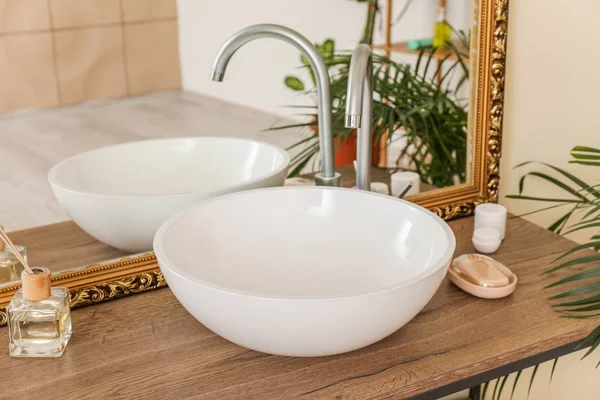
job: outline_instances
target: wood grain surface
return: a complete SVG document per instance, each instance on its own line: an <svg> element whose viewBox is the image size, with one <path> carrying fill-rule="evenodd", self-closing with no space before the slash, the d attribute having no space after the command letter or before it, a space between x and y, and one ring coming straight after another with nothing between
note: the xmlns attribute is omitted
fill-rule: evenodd
<svg viewBox="0 0 600 400"><path fill-rule="evenodd" d="M123 251L113 248L98 241L86 233L72 222L68 221L9 233L10 237L15 244L26 246L30 265L35 266L45 266L53 272L57 272L121 257L130 254Z"/></svg>
<svg viewBox="0 0 600 400"><path fill-rule="evenodd" d="M544 286L557 276L539 276L556 255L572 247L572 243L522 219L509 219L506 240L494 257L511 268L519 276L519 284L513 296L499 300L477 299L459 290L446 279L432 300L416 318L393 335L369 347L343 355L319 358L292 358L262 354L232 344L209 331L184 310L167 288L73 311L74 334L62 359L16 359L8 356L7 329L0 329L0 369L4 375L0 399L78 399L87 398L110 399L283 399L294 398L317 399L341 398L356 399L400 399L419 394L581 339L588 334L598 321L562 319L551 309ZM457 255L474 252L469 239L472 230L472 217L449 222L457 237ZM61 243L71 229L66 225L47 229L37 251L44 253L48 238ZM77 251L82 258L97 251L99 244L90 243ZM48 251L39 261L45 264L60 257Z"/></svg>

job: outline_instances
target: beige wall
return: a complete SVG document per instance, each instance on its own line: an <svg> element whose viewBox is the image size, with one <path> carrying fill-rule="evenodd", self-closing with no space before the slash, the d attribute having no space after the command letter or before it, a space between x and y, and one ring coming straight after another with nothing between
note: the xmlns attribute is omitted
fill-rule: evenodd
<svg viewBox="0 0 600 400"><path fill-rule="evenodd" d="M501 176L501 196L517 192L521 171L512 169L518 163L529 160L544 161L566 169L589 182L600 179L600 169L568 165L569 149L576 145L600 146L600 82L598 49L600 4L597 0L510 0L506 93ZM569 398L580 400L597 400L600 396L600 381L595 367L600 355L596 354L583 361L579 360L582 354L575 354L560 360L552 386L548 382L550 365L543 366L529 400L561 400ZM536 209L541 204L503 199L500 200L512 212L518 214ZM551 191L545 183L530 186L528 193L541 196L559 195L559 191ZM558 213L547 213L529 218L547 227ZM516 400L526 399L527 376L523 376L519 391L515 395ZM571 238L580 241L589 237L589 232Z"/></svg>
<svg viewBox="0 0 600 400"><path fill-rule="evenodd" d="M66 105L92 99L120 97L154 91L180 88L176 0L0 0L0 112L31 107L42 107Z"/></svg>
<svg viewBox="0 0 600 400"><path fill-rule="evenodd" d="M519 178L524 170L513 170L514 166L524 161L533 160L545 161L565 169L590 182L600 178L600 169L568 164L569 150L576 145L600 146L600 82L598 49L600 4L597 0L528 0L524 1L512 0L510 4L505 111L501 168L501 196L517 192ZM518 214L530 211L540 207L540 203L502 199L501 202L507 206L511 212ZM558 191L550 191L547 184L531 185L529 193L542 196L563 195ZM559 212L531 217L533 221L548 226ZM580 241L589 236L586 232L573 238Z"/></svg>

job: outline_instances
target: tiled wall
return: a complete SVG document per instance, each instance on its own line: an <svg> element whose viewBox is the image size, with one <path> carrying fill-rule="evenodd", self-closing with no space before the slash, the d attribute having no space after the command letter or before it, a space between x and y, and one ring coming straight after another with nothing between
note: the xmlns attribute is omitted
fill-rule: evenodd
<svg viewBox="0 0 600 400"><path fill-rule="evenodd" d="M0 112L32 107L46 107L66 105L92 99L120 97L162 90L179 89L181 84L178 49L176 0L0 0Z"/></svg>

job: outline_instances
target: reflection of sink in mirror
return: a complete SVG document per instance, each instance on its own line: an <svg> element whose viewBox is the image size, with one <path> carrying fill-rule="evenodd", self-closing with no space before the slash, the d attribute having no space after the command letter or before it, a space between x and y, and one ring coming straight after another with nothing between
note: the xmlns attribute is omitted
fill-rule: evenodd
<svg viewBox="0 0 600 400"><path fill-rule="evenodd" d="M150 250L152 246L152 239L158 227L172 215L188 206L212 197L242 190L283 185L289 164L289 155L281 148L261 142L244 139L211 137L190 137L186 138L141 141L100 148L79 154L62 161L53 167L48 174L48 179L61 206L81 228L101 242L132 253Z"/></svg>
<svg viewBox="0 0 600 400"><path fill-rule="evenodd" d="M297 129L275 132L264 132L264 128L270 126L282 117L238 106L195 94L178 92L161 92L132 98L90 102L65 108L32 110L4 115L0 120L0 134L1 148L0 167L11 173L2 176L2 193L11 193L0 201L0 222L8 232L64 221L70 219L57 202L47 181L46 176L51 167L62 160L82 152L105 146L148 139L189 136L232 136L265 142L284 148L306 135L303 131ZM122 251L107 249L94 257L83 255L79 261L51 266L55 272L125 255Z"/></svg>
<svg viewBox="0 0 600 400"><path fill-rule="evenodd" d="M153 244L163 274L175 296L194 317L214 332L235 343L261 352L297 356L320 356L342 353L363 347L382 339L405 325L429 302L445 275L455 247L455 238L448 225L432 213L411 203L389 196L342 188L295 187L252 190L218 197L192 207L173 217L159 229Z"/></svg>
<svg viewBox="0 0 600 400"><path fill-rule="evenodd" d="M264 132L264 128L271 125L281 117L235 105L223 103L214 99L189 93L175 92L162 92L144 96L114 100L98 101L56 109L30 110L5 115L0 120L0 138L2 142L0 166L12 174L3 176L2 191L12 195L3 197L0 207L0 222L8 232L68 220L68 215L60 208L46 180L46 175L53 165L76 154L101 147L122 143L157 138L200 136L238 137L262 141L285 148L305 134L299 130Z"/></svg>

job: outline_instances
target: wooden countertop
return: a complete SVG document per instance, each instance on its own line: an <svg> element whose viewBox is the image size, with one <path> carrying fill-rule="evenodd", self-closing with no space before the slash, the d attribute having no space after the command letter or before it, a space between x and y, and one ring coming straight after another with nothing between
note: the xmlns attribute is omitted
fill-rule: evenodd
<svg viewBox="0 0 600 400"><path fill-rule="evenodd" d="M494 257L509 266L520 278L516 292L508 298L493 301L474 298L456 288L446 279L428 306L410 323L391 336L369 347L343 355L319 358L290 358L259 353L234 345L209 331L184 310L167 288L73 311L74 335L61 359L16 359L8 356L7 329L0 328L0 368L2 375L0 398L41 399L121 398L126 399L195 399L378 398L405 398L426 392L580 340L599 322L591 320L560 319L546 299L553 292L541 289L557 276L539 276L554 257L572 247L573 243L521 219L509 220L506 240ZM14 235L15 240L36 248L36 262L42 264L60 257L67 260L79 257L89 249L90 254L108 250L67 223L24 231ZM469 240L473 222L471 218L449 222L457 237L457 255L473 251ZM61 247L48 252L50 245ZM70 234L63 237L65 228Z"/></svg>

